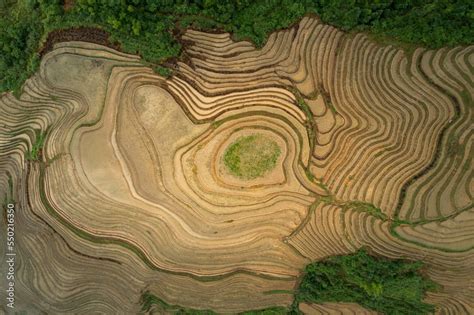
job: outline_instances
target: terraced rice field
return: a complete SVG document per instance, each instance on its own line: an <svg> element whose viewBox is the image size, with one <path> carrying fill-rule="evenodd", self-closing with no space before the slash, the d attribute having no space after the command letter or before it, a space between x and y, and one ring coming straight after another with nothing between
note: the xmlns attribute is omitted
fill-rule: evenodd
<svg viewBox="0 0 474 315"><path fill-rule="evenodd" d="M94 44L81 42L62 42L43 58L39 72L26 83L19 99L8 93L0 97L0 196L14 199L17 205L16 226L18 264L16 294L20 309L53 313L137 313L141 308L140 297L147 291L171 305L228 313L290 305L301 272L308 262L355 251L365 245L376 255L424 261L427 275L442 286L441 292L429 293L424 301L436 305L437 314L474 314L474 275L473 144L474 46L432 50L418 49L411 53L374 43L365 36L347 34L307 16L294 28L273 33L262 50L245 41L234 42L229 34L211 34L190 30L185 33L187 62L178 62L173 76L166 80L141 64L139 58ZM308 314L372 314L358 305L346 303L302 304L299 309ZM41 134L45 141L34 157L30 155Z"/></svg>

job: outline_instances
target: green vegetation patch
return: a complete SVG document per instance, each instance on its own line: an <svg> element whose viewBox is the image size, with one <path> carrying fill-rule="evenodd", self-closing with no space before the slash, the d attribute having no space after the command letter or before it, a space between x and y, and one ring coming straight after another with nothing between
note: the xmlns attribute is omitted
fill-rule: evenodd
<svg viewBox="0 0 474 315"><path fill-rule="evenodd" d="M210 310L201 310L185 308L177 305L171 305L167 303L161 299L147 291L141 295L142 312L150 312L150 314L161 314L164 312L173 314L188 315L214 315L218 313L216 313Z"/></svg>
<svg viewBox="0 0 474 315"><path fill-rule="evenodd" d="M34 73L39 65L39 55L37 51L41 37L43 33L43 26L41 23L41 14L40 10L33 7L26 1L21 1L16 5L10 4L10 7L5 3L0 12L0 92L9 90L14 91L18 94L20 88L24 81Z"/></svg>
<svg viewBox="0 0 474 315"><path fill-rule="evenodd" d="M352 201L343 205L344 210L345 209L351 209L356 211L369 213L371 215L377 218L382 220L386 220L388 219L387 215L382 212L380 208L378 208L372 204L360 201Z"/></svg>
<svg viewBox="0 0 474 315"><path fill-rule="evenodd" d="M288 314L288 312L287 308L283 307L269 307L271 308L267 308L258 310L253 310L240 313L238 314L241 315L279 315Z"/></svg>
<svg viewBox="0 0 474 315"><path fill-rule="evenodd" d="M275 167L278 158L281 152L280 148L276 142L261 134L252 134L254 135L240 137L227 148L224 154L223 160L225 165L231 174L243 179L254 179L263 175L267 172Z"/></svg>
<svg viewBox="0 0 474 315"><path fill-rule="evenodd" d="M164 313L180 315L216 315L217 313L211 310L202 310L187 308L177 305L172 305L167 303L163 300L154 295L151 292L147 291L142 294L140 302L142 306L141 312L146 312L152 314L160 314ZM281 315L287 313L287 309L283 307L272 307L264 309L258 310L253 310L245 312L237 313L240 315Z"/></svg>
<svg viewBox="0 0 474 315"><path fill-rule="evenodd" d="M39 130L37 130L36 133L36 139L32 146L31 150L27 153L27 159L30 160L34 161L38 161L40 157L40 153L44 145L45 140L46 136L46 133Z"/></svg>
<svg viewBox="0 0 474 315"><path fill-rule="evenodd" d="M24 81L39 67L39 52L49 32L74 27L97 27L110 33L110 40L119 44L124 52L141 55L145 63L164 75L169 75L171 71L163 69L169 59L180 57L183 45L178 40L184 29L191 27L195 29L231 32L236 40L250 40L258 47L262 47L271 32L289 27L306 14L317 14L322 21L336 26L346 31L367 31L375 38L391 44L418 45L434 48L445 46L468 45L474 41L474 6L470 0L446 1L392 1L332 0L289 0L259 1L209 0L204 1L114 0L107 1L91 0L74 0L71 8L64 10L64 2L60 0L5 0L0 2L0 92L11 90L19 91Z"/></svg>
<svg viewBox="0 0 474 315"><path fill-rule="evenodd" d="M436 284L419 273L423 265L421 262L413 262L402 260L392 260L371 256L363 248L356 253L349 255L331 257L323 261L311 263L305 269L305 273L299 288L295 295L294 309L301 302L323 303L328 302L346 302L357 303L362 306L386 314L426 314L434 311L434 306L422 302L426 291L436 289Z"/></svg>

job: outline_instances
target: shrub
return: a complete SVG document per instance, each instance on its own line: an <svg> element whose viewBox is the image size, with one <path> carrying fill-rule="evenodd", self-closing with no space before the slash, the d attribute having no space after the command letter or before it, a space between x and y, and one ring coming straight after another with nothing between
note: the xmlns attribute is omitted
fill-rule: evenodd
<svg viewBox="0 0 474 315"><path fill-rule="evenodd" d="M423 266L421 262L411 262L403 260L392 260L371 256L363 249L351 255L331 257L323 261L312 263L306 267L304 276L295 296L296 304L303 301L316 303L331 302L348 302L357 303L367 308L386 314L426 314L434 311L434 307L422 301L427 290L432 290L436 288L435 283L421 275L420 271Z"/></svg>

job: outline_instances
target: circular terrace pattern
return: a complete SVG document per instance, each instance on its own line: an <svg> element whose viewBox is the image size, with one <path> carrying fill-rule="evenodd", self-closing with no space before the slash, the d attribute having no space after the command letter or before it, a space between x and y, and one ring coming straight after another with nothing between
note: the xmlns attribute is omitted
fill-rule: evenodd
<svg viewBox="0 0 474 315"><path fill-rule="evenodd" d="M210 34L189 30L183 36L189 61L178 63L174 76L165 80L141 64L139 59L101 46L79 42L62 43L44 57L39 73L28 81L19 100L9 93L0 98L0 117L5 117L0 132L0 192L9 191L10 181L21 184L17 219L23 230L18 235L18 257L29 265L18 270L17 290L32 301L42 299L53 313L140 312L140 295L147 290L170 304L225 313L290 305L300 271L310 261L355 251L362 246L370 246L374 253L393 258L419 259L426 263L428 275L443 286L442 292L428 294L426 301L437 305L440 313L472 313L473 290L468 289L474 262L472 247L473 235L472 111L474 46L435 50L416 49L411 56L392 47L380 47L362 35L350 36L313 18L305 18L294 28L274 33L262 49L257 49L248 42L233 42L229 34ZM47 132L38 162L24 159L40 132ZM302 305L307 310L332 311L334 304L317 307ZM355 305L344 305L348 310L359 312ZM69 295L57 296L58 286Z"/></svg>

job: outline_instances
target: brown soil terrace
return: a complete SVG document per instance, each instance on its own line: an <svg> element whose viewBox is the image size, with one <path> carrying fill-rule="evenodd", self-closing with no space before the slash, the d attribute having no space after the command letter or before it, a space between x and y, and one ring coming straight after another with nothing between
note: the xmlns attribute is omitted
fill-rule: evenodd
<svg viewBox="0 0 474 315"><path fill-rule="evenodd" d="M425 274L441 285L443 290L427 294L424 301L436 305L436 314L474 314L472 279L474 275L474 200L473 144L474 46L447 48L436 50L416 49L412 56L394 47L377 45L364 35L347 34L307 16L295 27L273 33L261 50L246 41L235 42L228 33L187 30L182 35L185 59L174 61L174 76L163 78L142 64L140 57L120 52L104 31L92 28L71 29L50 34L44 48L39 72L27 81L19 99L8 93L0 97L0 195L10 195L9 177L13 179L17 214L17 258L27 265L17 270L18 309L36 313L140 313L140 295L146 290L169 304L227 314L290 304L305 264L332 256L351 253L364 246L374 255L425 262ZM226 148L238 138L261 133L281 148L275 167L257 179L245 180L231 175L222 163ZM373 314L357 305L348 303L300 304L301 311L308 314ZM26 159L39 130L48 132L38 161Z"/></svg>

